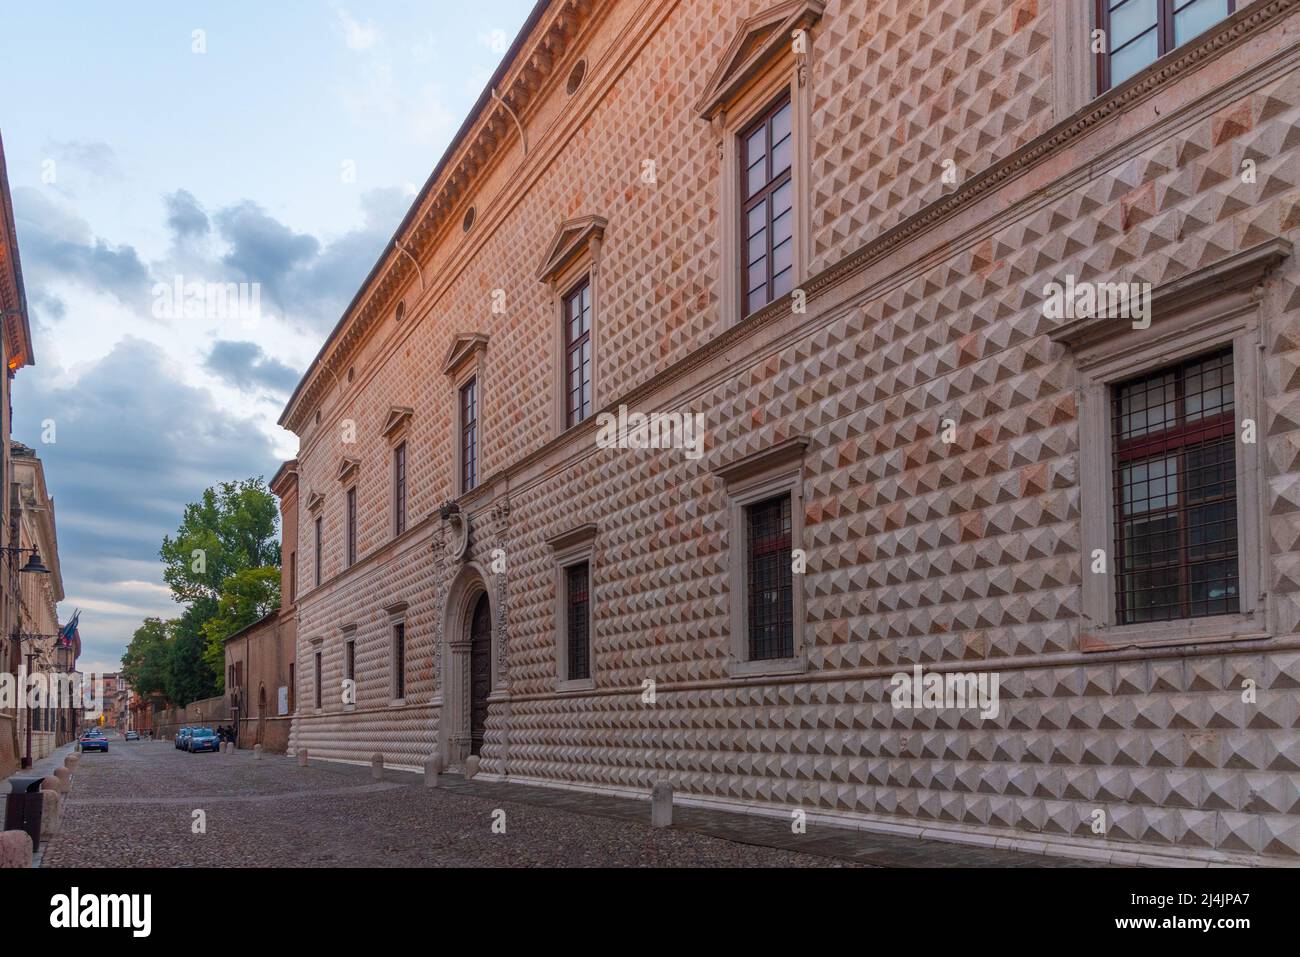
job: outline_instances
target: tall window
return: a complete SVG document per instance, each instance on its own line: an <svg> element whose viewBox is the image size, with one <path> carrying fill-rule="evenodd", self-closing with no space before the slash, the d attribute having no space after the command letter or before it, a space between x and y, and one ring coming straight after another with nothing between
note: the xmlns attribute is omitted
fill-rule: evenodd
<svg viewBox="0 0 1300 957"><path fill-rule="evenodd" d="M314 705L317 710L322 709L322 653L318 651L314 656Z"/></svg>
<svg viewBox="0 0 1300 957"><path fill-rule="evenodd" d="M1112 395L1117 583L1116 605L1119 624L1174 620L1239 612L1236 506L1234 382L1232 349L1179 364L1116 386Z"/></svg>
<svg viewBox="0 0 1300 957"><path fill-rule="evenodd" d="M406 531L406 446L403 442L394 450L393 461L394 503L394 536L400 536Z"/></svg>
<svg viewBox="0 0 1300 957"><path fill-rule="evenodd" d="M589 566L586 562L565 568L567 625L566 635L568 643L567 677L570 681L590 678L589 592Z"/></svg>
<svg viewBox="0 0 1300 957"><path fill-rule="evenodd" d="M794 277L794 224L792 168L793 148L791 100L787 91L762 115L740 133L742 217L741 230L741 282L743 313L747 315L791 291Z"/></svg>
<svg viewBox="0 0 1300 957"><path fill-rule="evenodd" d="M355 681L355 638L348 638L345 643L344 669L346 678Z"/></svg>
<svg viewBox="0 0 1300 957"><path fill-rule="evenodd" d="M1099 90L1104 90L1129 78L1161 56L1196 36L1236 10L1237 0L1097 0L1100 29L1105 31L1108 53L1099 56Z"/></svg>
<svg viewBox="0 0 1300 957"><path fill-rule="evenodd" d="M746 577L748 609L749 660L763 660L793 657L794 651L793 630L792 529L790 496L782 496L746 506L747 549L746 554Z"/></svg>
<svg viewBox="0 0 1300 957"><path fill-rule="evenodd" d="M316 518L314 525L314 582L316 586L320 586L322 579L322 566L323 532L322 518Z"/></svg>
<svg viewBox="0 0 1300 957"><path fill-rule="evenodd" d="M460 390L461 446L461 490L466 493L477 486L477 418L478 402L476 378L471 378Z"/></svg>
<svg viewBox="0 0 1300 957"><path fill-rule="evenodd" d="M591 290L589 278L585 278L564 300L565 344L566 367L565 378L566 412L566 424L571 427L590 417L592 400L591 307Z"/></svg>
<svg viewBox="0 0 1300 957"><path fill-rule="evenodd" d="M290 713L296 713L296 668L294 662L289 662L289 669L288 700L288 708Z"/></svg>
<svg viewBox="0 0 1300 957"><path fill-rule="evenodd" d="M355 563L357 551L356 547L357 527L356 504L356 490L355 487L348 489L346 497L346 563L349 567Z"/></svg>
<svg viewBox="0 0 1300 957"><path fill-rule="evenodd" d="M405 666L406 662L405 647L405 623L399 622L393 625L393 698L398 699L405 698Z"/></svg>
<svg viewBox="0 0 1300 957"><path fill-rule="evenodd" d="M296 565L296 550L290 552L289 561L289 592L290 602L296 601L297 570Z"/></svg>

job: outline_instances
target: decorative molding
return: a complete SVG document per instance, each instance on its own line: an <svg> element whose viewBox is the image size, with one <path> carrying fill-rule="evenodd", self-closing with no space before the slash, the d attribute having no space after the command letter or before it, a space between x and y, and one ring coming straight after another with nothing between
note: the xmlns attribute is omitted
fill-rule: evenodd
<svg viewBox="0 0 1300 957"><path fill-rule="evenodd" d="M608 222L604 217L590 215L569 220L561 224L550 243L536 274L538 282L551 283L571 261L585 250L590 250L594 270L598 266L600 249Z"/></svg>
<svg viewBox="0 0 1300 957"><path fill-rule="evenodd" d="M487 348L489 337L483 333L460 333L452 344L445 358L442 371L446 375L452 377L472 358L478 358Z"/></svg>
<svg viewBox="0 0 1300 957"><path fill-rule="evenodd" d="M564 532L548 540L547 543L553 552L563 552L570 549L586 545L594 540L598 532L598 526L592 522Z"/></svg>
<svg viewBox="0 0 1300 957"><path fill-rule="evenodd" d="M349 458L344 458L340 463L336 476L336 480L340 482L346 482L353 474L359 470L361 462L357 459Z"/></svg>
<svg viewBox="0 0 1300 957"><path fill-rule="evenodd" d="M317 513L323 505L325 500L324 495L316 491L312 491L309 495L306 501L306 507L309 513Z"/></svg>
<svg viewBox="0 0 1300 957"><path fill-rule="evenodd" d="M807 436L797 436L713 469L714 474L727 485L742 481L753 476L789 465L793 466L802 462L810 441Z"/></svg>
<svg viewBox="0 0 1300 957"><path fill-rule="evenodd" d="M806 54L801 61L794 49L794 31L809 29L820 20L825 6L821 0L786 0L746 19L737 26L732 39L710 79L704 94L694 108L703 119L712 121L716 115L725 110L747 84L784 52L794 53L800 71L800 83L806 82Z"/></svg>
<svg viewBox="0 0 1300 957"><path fill-rule="evenodd" d="M382 606L385 613L390 617L396 617L402 615L409 607L409 603L403 600Z"/></svg>
<svg viewBox="0 0 1300 957"><path fill-rule="evenodd" d="M407 425L413 414L414 410L410 407L401 407L395 406L390 409L381 431L382 436L390 440Z"/></svg>
<svg viewBox="0 0 1300 957"><path fill-rule="evenodd" d="M1292 254L1292 244L1284 238L1275 238L1234 254L1189 274L1156 287L1152 292L1150 307L1152 319L1214 299L1259 286L1270 271ZM1107 337L1125 333L1132 329L1131 318L1106 314L1078 318L1068 321L1050 334L1052 340L1076 349Z"/></svg>

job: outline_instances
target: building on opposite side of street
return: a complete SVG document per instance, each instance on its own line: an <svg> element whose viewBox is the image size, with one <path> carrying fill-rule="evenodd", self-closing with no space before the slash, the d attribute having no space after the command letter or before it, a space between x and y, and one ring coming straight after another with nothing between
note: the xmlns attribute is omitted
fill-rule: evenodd
<svg viewBox="0 0 1300 957"><path fill-rule="evenodd" d="M11 416L11 386L16 372L34 362L29 316L18 247L14 212L7 174L3 142L0 138L0 347L4 373L0 378L0 474L7 481L12 472L10 454ZM21 562L16 561L8 550L0 553L0 629L0 670L9 674L16 683L22 662L21 643L14 639L17 594L19 586ZM0 707L0 776L6 775L17 767L24 752L20 740L19 716L16 704ZM0 549L14 548L9 496L0 494Z"/></svg>
<svg viewBox="0 0 1300 957"><path fill-rule="evenodd" d="M782 815L800 809L854 826L1074 855L1130 853L1201 862L1297 862L1300 840L1300 272L1292 248L1300 226L1300 0L1142 5L1111 21L1111 5L958 0L662 2L542 0L289 401L280 422L300 438L289 501L297 696L291 746L339 759L419 766L430 753L491 778L640 793L666 779L682 801Z"/></svg>
<svg viewBox="0 0 1300 957"><path fill-rule="evenodd" d="M284 754L288 749L293 698L290 676L294 652L292 632L282 626L281 612L277 610L227 638L225 644L227 710L231 720L237 727L237 745L242 748L252 748L259 744L267 751Z"/></svg>
<svg viewBox="0 0 1300 957"><path fill-rule="evenodd" d="M65 640L56 609L64 594L58 548L54 501L47 489L42 461L31 448L13 440L9 443L12 478L10 492L11 533L20 569L14 607L13 635L21 639L22 666L28 676L39 676L47 684L40 706L23 708L20 713L20 734L24 754L36 758L43 757L56 747L72 740L77 732L80 696L66 683L75 672L80 640Z"/></svg>

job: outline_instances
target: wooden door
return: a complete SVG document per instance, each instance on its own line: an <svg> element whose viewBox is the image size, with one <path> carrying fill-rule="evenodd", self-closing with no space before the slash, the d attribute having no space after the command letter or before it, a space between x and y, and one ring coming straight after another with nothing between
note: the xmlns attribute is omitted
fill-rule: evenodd
<svg viewBox="0 0 1300 957"><path fill-rule="evenodd" d="M470 719L471 755L480 755L488 712L488 699L491 689L491 612L488 596L482 595L476 605L472 619L471 632Z"/></svg>

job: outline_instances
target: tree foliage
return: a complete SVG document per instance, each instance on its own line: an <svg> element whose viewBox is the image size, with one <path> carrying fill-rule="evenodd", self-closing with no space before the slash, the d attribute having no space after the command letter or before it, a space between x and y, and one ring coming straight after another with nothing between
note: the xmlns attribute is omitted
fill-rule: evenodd
<svg viewBox="0 0 1300 957"><path fill-rule="evenodd" d="M224 582L215 613L203 623L206 644L205 659L216 674L224 691L224 642L230 636L262 619L280 607L280 569L273 565L259 568L242 570L232 575Z"/></svg>
<svg viewBox="0 0 1300 957"><path fill-rule="evenodd" d="M180 617L167 621L149 617L137 630L122 659L123 672L139 694L165 694L177 707L221 693L224 683L224 639L279 607L280 545L277 534L278 502L260 477L222 484L205 490L199 502L187 505L175 536L165 536L159 553L164 566L163 576L178 603L186 606Z"/></svg>
<svg viewBox="0 0 1300 957"><path fill-rule="evenodd" d="M187 505L175 537L165 536L159 553L165 565L164 578L178 602L188 603L203 597L218 602L224 584L229 577L243 570L280 565L280 547L277 535L277 502L260 477L236 482L227 482L205 490L200 501Z"/></svg>

